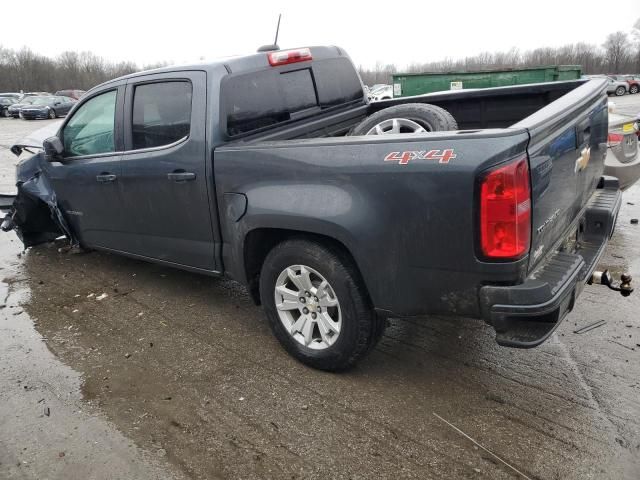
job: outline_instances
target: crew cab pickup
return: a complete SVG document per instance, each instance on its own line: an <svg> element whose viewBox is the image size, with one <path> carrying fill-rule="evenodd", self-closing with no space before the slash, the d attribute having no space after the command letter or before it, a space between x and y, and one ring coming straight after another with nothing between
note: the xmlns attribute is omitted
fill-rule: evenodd
<svg viewBox="0 0 640 480"><path fill-rule="evenodd" d="M255 302L263 305L274 333L289 353L315 368L338 370L353 366L381 337L388 317L442 314L482 318L494 327L499 345L532 348L546 340L574 305L613 232L621 200L617 178L602 176L607 145L607 82L600 79L436 93L369 104L357 72L345 51L336 47L313 47L293 50L274 50L210 63L140 72L102 84L86 93L40 152L18 163L17 194L2 227L16 230L26 247L64 236L81 248L103 250L210 275L225 275L246 285ZM389 134L352 135L356 126L380 110L425 103L446 110L459 125L455 131L434 131L427 126L410 135L401 133L399 119L391 119ZM15 154L38 145L14 145Z"/></svg>

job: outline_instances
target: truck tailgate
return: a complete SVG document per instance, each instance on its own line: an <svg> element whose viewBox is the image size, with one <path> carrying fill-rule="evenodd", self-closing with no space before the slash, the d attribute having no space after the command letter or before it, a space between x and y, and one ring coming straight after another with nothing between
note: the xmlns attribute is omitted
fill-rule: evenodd
<svg viewBox="0 0 640 480"><path fill-rule="evenodd" d="M607 148L608 112L608 102L606 92L606 81L595 80L586 83L513 126L524 127L530 132L530 141L527 149L530 161L532 196L532 231L529 270L533 270L547 253L566 237L567 231L587 205L602 175Z"/></svg>

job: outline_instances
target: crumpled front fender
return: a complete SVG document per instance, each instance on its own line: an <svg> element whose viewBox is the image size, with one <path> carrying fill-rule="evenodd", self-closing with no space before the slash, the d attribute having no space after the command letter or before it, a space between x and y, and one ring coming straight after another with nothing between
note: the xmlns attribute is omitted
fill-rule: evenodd
<svg viewBox="0 0 640 480"><path fill-rule="evenodd" d="M17 194L9 211L6 215L2 224L2 230L6 231L15 230L25 247L31 246L51 241L63 235L69 239L72 245L76 245L78 242L58 206L55 192L42 167L45 160L44 152L40 152L20 162L16 167Z"/></svg>

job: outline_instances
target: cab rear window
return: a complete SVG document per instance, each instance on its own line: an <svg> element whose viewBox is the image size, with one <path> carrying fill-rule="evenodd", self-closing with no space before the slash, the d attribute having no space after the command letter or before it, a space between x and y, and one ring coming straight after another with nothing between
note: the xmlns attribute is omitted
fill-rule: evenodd
<svg viewBox="0 0 640 480"><path fill-rule="evenodd" d="M223 81L222 94L225 106L228 135L233 136L244 134L307 116L325 109L363 98L361 83L351 63L345 58L318 61L309 66L303 66L285 71L275 68L261 71L229 76Z"/></svg>

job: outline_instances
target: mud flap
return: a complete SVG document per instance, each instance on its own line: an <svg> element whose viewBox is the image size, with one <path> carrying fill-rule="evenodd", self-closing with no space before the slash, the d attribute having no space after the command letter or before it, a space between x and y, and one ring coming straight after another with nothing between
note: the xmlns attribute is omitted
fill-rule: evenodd
<svg viewBox="0 0 640 480"><path fill-rule="evenodd" d="M67 237L72 245L77 245L78 241L58 207L56 195L48 179L40 168L41 162L46 161L43 154L39 153L20 163L17 169L17 187L18 191L11 208L4 218L1 226L4 231L15 230L18 236L26 248L35 245L51 241L63 235Z"/></svg>

